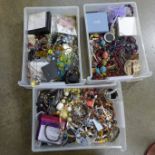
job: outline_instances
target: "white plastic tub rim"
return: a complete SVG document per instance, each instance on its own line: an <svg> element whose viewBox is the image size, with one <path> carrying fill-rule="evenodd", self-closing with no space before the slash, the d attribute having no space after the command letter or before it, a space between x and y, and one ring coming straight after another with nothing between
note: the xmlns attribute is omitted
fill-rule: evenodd
<svg viewBox="0 0 155 155"><path fill-rule="evenodd" d="M87 83L90 84L95 84L106 83L114 81L126 81L124 82L138 81L151 76L152 74L152 73L149 68L147 60L147 56L146 55L143 41L142 37L141 28L140 24L138 11L137 6L138 5L134 2L119 2L117 3L95 3L85 4L83 7L84 13L85 25L86 29L88 53L89 59L89 66L90 76L87 77ZM90 50L89 39L88 29L87 25L86 14L88 12L100 11L104 11L104 8L111 6L117 6L122 5L124 4L130 4L133 6L134 10L134 16L136 17L137 31L138 35L137 35L136 39L139 49L139 54L141 67L141 71L140 75L136 76L126 76L128 75L123 76L111 77L107 77L106 79L102 80L93 80L92 77L92 58Z"/></svg>
<svg viewBox="0 0 155 155"><path fill-rule="evenodd" d="M27 88L32 88L28 80L27 75L28 67L27 69L28 55L27 44L28 40L27 38L27 34L28 18L29 14L35 13L43 11L50 11L51 13L58 14L66 15L70 16L71 15L76 16L77 28L78 45L79 61L79 67L80 77L80 81L79 83L71 84L67 84L64 82L42 82L38 85L35 87L46 86L47 84L52 85L75 85L79 84L80 85L85 83L86 81L83 77L82 63L81 56L80 36L80 22L79 11L79 7L77 6L56 6L52 7L46 6L48 7L25 7L24 10L24 19L23 36L23 51L22 64L22 68L21 79L22 80L18 81L19 86L21 86Z"/></svg>
<svg viewBox="0 0 155 155"><path fill-rule="evenodd" d="M121 84L119 83L110 83L112 84L96 85L92 85L74 86L69 86L63 85L65 86L60 85L56 87L54 86L52 86L52 87L48 85L47 87L37 88L33 89L32 102L33 100L32 121L32 151L36 152L55 151L59 151L76 150L80 150L99 149L118 149L122 151L125 151L127 147L126 140L126 130L125 123L124 106L122 93ZM53 146L55 147L47 146L40 146L40 143L36 141L36 135L38 124L36 109L36 103L38 95L40 91L40 90L49 89L64 89L66 88L110 88L117 89L118 91L118 101L113 104L114 106L115 111L116 115L116 119L118 123L118 125L120 129L120 133L116 140L114 142L103 144L95 144L87 145L83 146L78 144L68 144L64 146Z"/></svg>

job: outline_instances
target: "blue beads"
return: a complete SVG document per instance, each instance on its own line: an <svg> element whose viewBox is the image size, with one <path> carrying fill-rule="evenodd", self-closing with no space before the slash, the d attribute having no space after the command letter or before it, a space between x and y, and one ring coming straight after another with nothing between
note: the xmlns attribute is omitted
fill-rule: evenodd
<svg viewBox="0 0 155 155"><path fill-rule="evenodd" d="M64 70L60 70L60 68L57 73L60 79L62 79L63 78L65 74Z"/></svg>
<svg viewBox="0 0 155 155"><path fill-rule="evenodd" d="M53 61L57 60L56 59L55 56L52 56L51 59Z"/></svg>
<svg viewBox="0 0 155 155"><path fill-rule="evenodd" d="M65 74L64 70L61 70L61 74L60 74L62 78Z"/></svg>
<svg viewBox="0 0 155 155"><path fill-rule="evenodd" d="M98 68L96 68L96 73L99 74L100 74L100 69Z"/></svg>
<svg viewBox="0 0 155 155"><path fill-rule="evenodd" d="M101 39L100 44L103 48L105 44L105 42L106 41L102 40Z"/></svg>
<svg viewBox="0 0 155 155"><path fill-rule="evenodd" d="M107 69L105 66L100 67L102 68L96 68L96 72L97 74L101 74L106 73Z"/></svg>
<svg viewBox="0 0 155 155"><path fill-rule="evenodd" d="M61 75L61 71L59 69L57 73L58 75L59 77Z"/></svg>
<svg viewBox="0 0 155 155"><path fill-rule="evenodd" d="M60 56L61 52L59 50L55 52L55 54L58 58Z"/></svg>
<svg viewBox="0 0 155 155"><path fill-rule="evenodd" d="M67 71L69 69L69 65L65 64L65 70Z"/></svg>
<svg viewBox="0 0 155 155"><path fill-rule="evenodd" d="M104 66L103 65L100 69L101 74L102 73L105 73L107 70L108 69Z"/></svg>

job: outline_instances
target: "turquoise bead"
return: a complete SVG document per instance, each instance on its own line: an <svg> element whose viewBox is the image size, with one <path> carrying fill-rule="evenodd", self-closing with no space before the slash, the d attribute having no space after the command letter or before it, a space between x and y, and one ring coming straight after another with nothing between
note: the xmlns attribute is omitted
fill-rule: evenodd
<svg viewBox="0 0 155 155"><path fill-rule="evenodd" d="M51 57L52 61L55 61L57 59L53 56Z"/></svg>
<svg viewBox="0 0 155 155"><path fill-rule="evenodd" d="M105 41L103 40L101 40L100 45L103 47L105 45Z"/></svg>
<svg viewBox="0 0 155 155"><path fill-rule="evenodd" d="M98 68L96 68L96 73L99 74L100 74L100 69Z"/></svg>
<svg viewBox="0 0 155 155"><path fill-rule="evenodd" d="M69 69L69 65L65 64L65 70L67 71Z"/></svg>
<svg viewBox="0 0 155 155"><path fill-rule="evenodd" d="M101 74L102 73L105 73L107 70L108 69L104 66L103 65L100 69Z"/></svg>
<svg viewBox="0 0 155 155"><path fill-rule="evenodd" d="M63 77L65 74L64 70L58 70L58 74L59 78L63 78Z"/></svg>
<svg viewBox="0 0 155 155"><path fill-rule="evenodd" d="M58 73L58 77L59 76L61 75L61 71L59 69L57 73Z"/></svg>
<svg viewBox="0 0 155 155"><path fill-rule="evenodd" d="M56 51L55 54L57 57L60 56L61 52L60 51Z"/></svg>

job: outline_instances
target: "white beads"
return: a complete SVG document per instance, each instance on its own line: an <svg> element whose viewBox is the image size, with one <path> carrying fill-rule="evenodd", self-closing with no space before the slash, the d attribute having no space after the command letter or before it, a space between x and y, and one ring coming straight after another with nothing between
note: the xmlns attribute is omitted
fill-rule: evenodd
<svg viewBox="0 0 155 155"><path fill-rule="evenodd" d="M66 101L67 100L63 99L60 101L64 104Z"/></svg>
<svg viewBox="0 0 155 155"><path fill-rule="evenodd" d="M71 112L72 110L71 106L70 106L67 108L68 112Z"/></svg>
<svg viewBox="0 0 155 155"><path fill-rule="evenodd" d="M69 92L67 90L65 93L65 96L68 96L69 94Z"/></svg>
<svg viewBox="0 0 155 155"><path fill-rule="evenodd" d="M63 109L64 105L62 102L59 102L57 105L56 109L60 111L61 110Z"/></svg>

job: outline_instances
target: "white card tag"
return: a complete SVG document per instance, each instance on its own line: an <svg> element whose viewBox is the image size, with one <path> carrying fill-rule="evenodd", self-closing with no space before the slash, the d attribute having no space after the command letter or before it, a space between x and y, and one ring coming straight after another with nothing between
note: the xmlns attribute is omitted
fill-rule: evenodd
<svg viewBox="0 0 155 155"><path fill-rule="evenodd" d="M136 18L134 17L118 17L118 22L119 32L119 36L136 36L137 34L137 33Z"/></svg>

